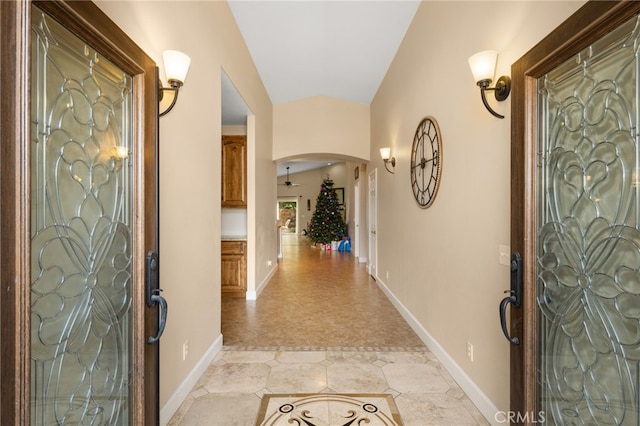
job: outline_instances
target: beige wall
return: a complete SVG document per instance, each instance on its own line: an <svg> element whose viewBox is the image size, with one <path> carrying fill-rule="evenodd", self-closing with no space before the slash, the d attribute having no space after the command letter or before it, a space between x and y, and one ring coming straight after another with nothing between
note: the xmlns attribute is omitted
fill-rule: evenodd
<svg viewBox="0 0 640 426"><path fill-rule="evenodd" d="M493 117L484 108L467 62L468 57L480 50L495 49L500 53L496 75L510 74L510 65L584 3L580 2L529 1L517 2L423 2L371 106L371 168L378 168L378 276L447 356L479 389L474 391L487 417L492 419L491 406L507 411L509 404L509 347L499 328L498 305L509 285L509 268L498 263L498 246L510 244L510 100L499 104L489 101L508 118L501 120ZM443 143L443 174L438 196L431 208L422 211L414 201L409 179L409 160L414 132L419 121L426 115L434 116L440 125ZM378 153L378 148L390 144L397 163L394 175L387 173ZM466 342L474 344L474 362L468 361L466 354Z"/></svg>
<svg viewBox="0 0 640 426"><path fill-rule="evenodd" d="M223 135L247 135L247 126L245 125L224 125L221 130Z"/></svg>
<svg viewBox="0 0 640 426"><path fill-rule="evenodd" d="M322 96L318 96L310 98L274 105L273 113L274 117L273 158L275 160L305 156L309 154L338 154L345 159L356 159L369 160L370 136L370 113L368 105Z"/></svg>
<svg viewBox="0 0 640 426"><path fill-rule="evenodd" d="M267 265L269 259L275 260L277 254L274 201L276 197L276 169L272 159L272 106L226 2L212 1L157 1L97 1L99 6L162 67L161 52L167 49L181 50L192 58L191 67L177 104L171 112L160 120L160 249L161 285L169 305L167 328L161 341L160 368L161 380L160 399L161 407L166 406L185 381L221 337L220 300L220 210L221 67L226 72L255 116L248 124L248 154L250 172L248 178L249 206L248 210L250 255L249 263L255 266L256 273L250 278L260 283L273 269ZM186 360L182 361L182 346L188 339L189 353Z"/></svg>

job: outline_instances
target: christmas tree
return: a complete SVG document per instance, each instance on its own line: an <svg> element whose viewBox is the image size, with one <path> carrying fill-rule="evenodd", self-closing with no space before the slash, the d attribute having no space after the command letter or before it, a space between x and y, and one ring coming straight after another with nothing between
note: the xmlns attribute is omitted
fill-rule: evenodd
<svg viewBox="0 0 640 426"><path fill-rule="evenodd" d="M322 183L320 192L316 201L316 208L312 216L309 232L309 236L314 243L327 244L333 241L339 241L346 235L344 222L340 211L340 207L335 190L333 188L333 181L327 178Z"/></svg>

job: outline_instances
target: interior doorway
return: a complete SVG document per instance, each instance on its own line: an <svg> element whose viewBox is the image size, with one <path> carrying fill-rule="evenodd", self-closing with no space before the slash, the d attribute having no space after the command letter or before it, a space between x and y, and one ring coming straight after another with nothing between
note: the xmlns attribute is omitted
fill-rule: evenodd
<svg viewBox="0 0 640 426"><path fill-rule="evenodd" d="M368 204L369 208L369 273L372 277L377 278L377 169L374 169L369 175L369 200Z"/></svg>
<svg viewBox="0 0 640 426"><path fill-rule="evenodd" d="M293 234L298 234L298 201L294 198L278 199L277 212L277 218L283 230L283 232Z"/></svg>
<svg viewBox="0 0 640 426"><path fill-rule="evenodd" d="M360 215L361 211L360 200L360 186L359 181L356 181L354 185L354 197L353 201L354 205L354 232L353 245L354 255L358 260L360 257Z"/></svg>

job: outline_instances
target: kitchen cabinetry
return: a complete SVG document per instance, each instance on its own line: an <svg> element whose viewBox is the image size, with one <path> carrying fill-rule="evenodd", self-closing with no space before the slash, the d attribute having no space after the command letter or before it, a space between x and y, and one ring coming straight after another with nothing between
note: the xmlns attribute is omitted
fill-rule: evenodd
<svg viewBox="0 0 640 426"><path fill-rule="evenodd" d="M221 284L222 296L231 297L246 297L246 241L223 241L221 243Z"/></svg>
<svg viewBox="0 0 640 426"><path fill-rule="evenodd" d="M246 136L242 135L222 135L222 192L222 207L227 207L246 208L247 204L247 188L246 181L247 171Z"/></svg>

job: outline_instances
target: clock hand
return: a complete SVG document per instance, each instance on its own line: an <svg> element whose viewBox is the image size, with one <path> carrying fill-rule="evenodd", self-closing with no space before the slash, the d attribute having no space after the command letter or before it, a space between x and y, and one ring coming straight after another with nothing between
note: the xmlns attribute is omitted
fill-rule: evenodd
<svg viewBox="0 0 640 426"><path fill-rule="evenodd" d="M428 159L422 158L420 162L421 163L416 164L410 168L415 168L419 166L422 168L424 168L428 162L430 162L434 160L434 158Z"/></svg>

